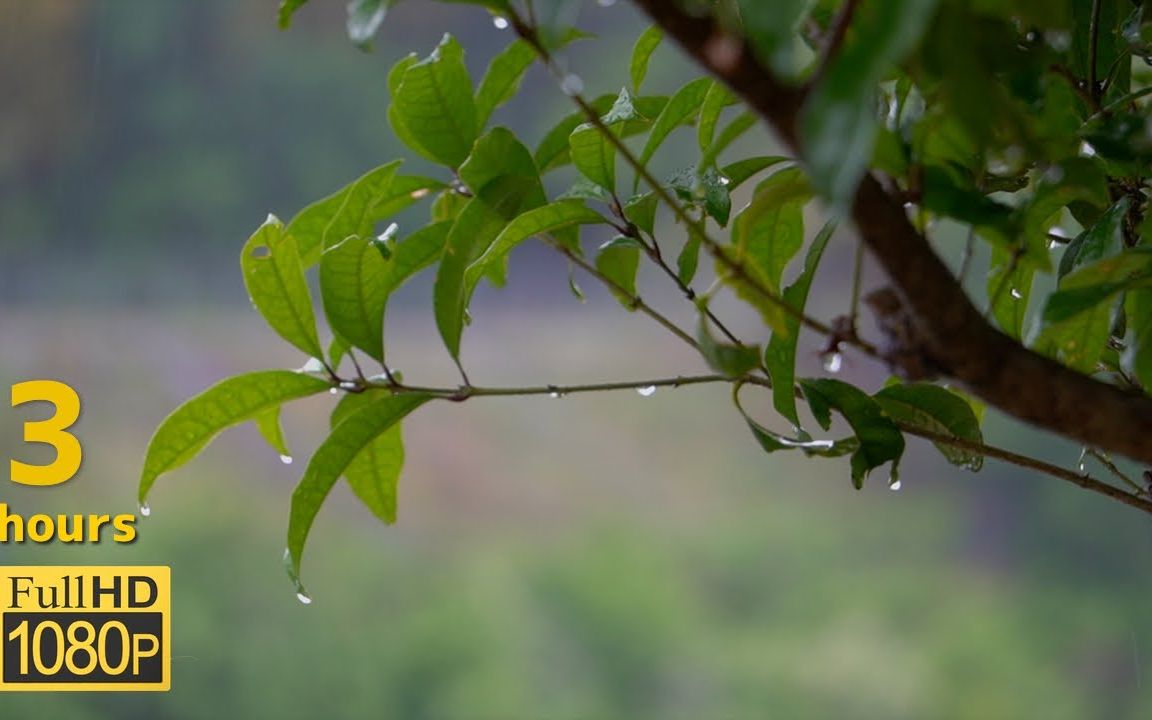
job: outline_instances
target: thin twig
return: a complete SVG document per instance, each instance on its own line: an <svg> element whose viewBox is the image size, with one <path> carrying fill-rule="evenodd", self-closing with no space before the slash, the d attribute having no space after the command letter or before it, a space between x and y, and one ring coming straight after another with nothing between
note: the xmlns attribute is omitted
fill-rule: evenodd
<svg viewBox="0 0 1152 720"><path fill-rule="evenodd" d="M1097 65L1099 41L1099 28L1102 5L1102 0L1093 0L1089 30L1089 45L1088 72L1089 92L1092 98L1094 107L1099 108L1100 90L1097 77Z"/></svg>

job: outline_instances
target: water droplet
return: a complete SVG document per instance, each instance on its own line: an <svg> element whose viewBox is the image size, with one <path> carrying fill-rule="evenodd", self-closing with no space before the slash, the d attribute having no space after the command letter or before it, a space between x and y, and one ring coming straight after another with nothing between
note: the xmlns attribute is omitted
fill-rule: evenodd
<svg viewBox="0 0 1152 720"><path fill-rule="evenodd" d="M902 480L897 480L890 483L889 488L892 491L898 491L902 489Z"/></svg>
<svg viewBox="0 0 1152 720"><path fill-rule="evenodd" d="M307 360L305 364L296 371L300 373L322 373L325 369L324 363L319 358L312 357Z"/></svg>
<svg viewBox="0 0 1152 720"><path fill-rule="evenodd" d="M610 7L615 4L616 0L598 0L599 6L604 7Z"/></svg>
<svg viewBox="0 0 1152 720"><path fill-rule="evenodd" d="M561 82L561 89L567 96L574 96L580 94L584 88L583 80L576 74L570 73L565 75Z"/></svg>
<svg viewBox="0 0 1152 720"><path fill-rule="evenodd" d="M339 383L339 388L346 391L353 391L358 390L359 386L356 381L343 381Z"/></svg>
<svg viewBox="0 0 1152 720"><path fill-rule="evenodd" d="M328 392L332 395L337 395L338 393L338 389L336 388L331 388Z"/></svg>
<svg viewBox="0 0 1152 720"><path fill-rule="evenodd" d="M652 386L637 388L637 393L644 397L649 397L655 394L657 388L653 384Z"/></svg>
<svg viewBox="0 0 1152 720"><path fill-rule="evenodd" d="M1023 297L1022 293L1016 288L1012 288L1010 292L1013 299L1018 300L1022 299Z"/></svg>
<svg viewBox="0 0 1152 720"><path fill-rule="evenodd" d="M399 230L399 225L394 222L389 224L389 226L376 238L380 242L386 242L395 236Z"/></svg>
<svg viewBox="0 0 1152 720"><path fill-rule="evenodd" d="M843 362L843 356L838 352L832 352L824 356L823 366L826 372L837 373L841 370Z"/></svg>
<svg viewBox="0 0 1152 720"><path fill-rule="evenodd" d="M418 200L428 195L431 191L427 188L420 188L410 193L410 198L414 200Z"/></svg>
<svg viewBox="0 0 1152 720"><path fill-rule="evenodd" d="M139 511L142 516L147 517L151 516L151 509L148 503L143 503L139 505Z"/></svg>
<svg viewBox="0 0 1152 720"><path fill-rule="evenodd" d="M501 30L506 30L509 26L509 21L505 18L501 16L493 16L493 24L496 29Z"/></svg>
<svg viewBox="0 0 1152 720"><path fill-rule="evenodd" d="M554 398L559 398L561 397L561 393L557 391L553 391L549 393L549 397Z"/></svg>
<svg viewBox="0 0 1152 720"><path fill-rule="evenodd" d="M729 178L725 177L721 177L719 181L721 185L726 186L730 185L731 184L731 180Z"/></svg>
<svg viewBox="0 0 1152 720"><path fill-rule="evenodd" d="M1085 473L1086 469L1086 459L1089 453L1089 448L1086 446L1082 448L1080 455L1078 459L1078 472Z"/></svg>
<svg viewBox="0 0 1152 720"><path fill-rule="evenodd" d="M282 463L286 465L292 464L293 460L292 456L288 455L281 454L279 457Z"/></svg>
<svg viewBox="0 0 1152 720"><path fill-rule="evenodd" d="M1053 250L1058 248L1062 244L1056 240L1050 240L1047 246L1049 250Z"/></svg>
<svg viewBox="0 0 1152 720"><path fill-rule="evenodd" d="M1080 146L1079 152L1081 156L1086 157L1094 157L1097 153L1095 148L1091 144L1086 141L1083 141Z"/></svg>
<svg viewBox="0 0 1152 720"><path fill-rule="evenodd" d="M308 605L312 604L313 601L311 597L302 590L297 592L296 596L298 600L301 604Z"/></svg>

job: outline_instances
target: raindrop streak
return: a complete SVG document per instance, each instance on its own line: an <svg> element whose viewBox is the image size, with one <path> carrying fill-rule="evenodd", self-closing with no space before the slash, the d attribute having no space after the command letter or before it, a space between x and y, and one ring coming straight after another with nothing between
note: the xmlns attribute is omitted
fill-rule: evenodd
<svg viewBox="0 0 1152 720"><path fill-rule="evenodd" d="M281 454L279 457L281 462L286 465L292 464L293 460L292 456L288 455Z"/></svg>
<svg viewBox="0 0 1152 720"><path fill-rule="evenodd" d="M649 397L655 394L657 389L655 385L645 387L637 388L637 393L644 397Z"/></svg>
<svg viewBox="0 0 1152 720"><path fill-rule="evenodd" d="M1080 454L1078 461L1078 471L1083 475L1086 471L1086 459L1090 449L1086 446L1084 446Z"/></svg>
<svg viewBox="0 0 1152 720"><path fill-rule="evenodd" d="M892 491L897 491L901 490L902 486L902 480L897 480L889 485L889 489Z"/></svg>
<svg viewBox="0 0 1152 720"><path fill-rule="evenodd" d="M567 96L574 96L580 94L584 88L583 80L576 74L569 73L561 80L561 89Z"/></svg>
<svg viewBox="0 0 1152 720"><path fill-rule="evenodd" d="M300 603L305 605L309 605L313 602L312 598L303 591L298 591L296 596Z"/></svg>
<svg viewBox="0 0 1152 720"><path fill-rule="evenodd" d="M839 352L834 352L825 356L824 359L823 366L826 371L832 373L837 373L842 369L843 357Z"/></svg>
<svg viewBox="0 0 1152 720"><path fill-rule="evenodd" d="M509 22L506 18L499 16L493 16L493 24L496 29L503 30L507 29L509 26Z"/></svg>
<svg viewBox="0 0 1152 720"><path fill-rule="evenodd" d="M150 506L146 503L139 504L139 511L142 516L146 517L150 516L151 512Z"/></svg>

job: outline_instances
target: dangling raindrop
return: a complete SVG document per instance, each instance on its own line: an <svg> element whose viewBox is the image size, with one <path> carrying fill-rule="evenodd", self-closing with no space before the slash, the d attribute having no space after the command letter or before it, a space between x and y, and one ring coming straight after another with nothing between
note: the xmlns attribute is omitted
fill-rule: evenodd
<svg viewBox="0 0 1152 720"><path fill-rule="evenodd" d="M1089 453L1089 448L1086 446L1084 446L1081 451L1080 455L1078 459L1078 472L1082 473L1082 474L1086 472L1086 460Z"/></svg>
<svg viewBox="0 0 1152 720"><path fill-rule="evenodd" d="M283 454L279 456L281 462L286 465L292 464L293 460L292 456Z"/></svg>
<svg viewBox="0 0 1152 720"><path fill-rule="evenodd" d="M561 393L557 391L553 391L549 393L549 397L552 398L559 398L561 397Z"/></svg>
<svg viewBox="0 0 1152 720"><path fill-rule="evenodd" d="M902 480L896 480L890 483L889 488L892 491L900 491L902 488Z"/></svg>
<svg viewBox="0 0 1152 720"><path fill-rule="evenodd" d="M298 369L297 372L302 373L322 373L325 369L324 363L319 359L314 357L310 357L303 366Z"/></svg>
<svg viewBox="0 0 1152 720"><path fill-rule="evenodd" d="M343 381L339 383L339 388L346 391L355 391L359 387L357 383L353 381Z"/></svg>
<svg viewBox="0 0 1152 720"><path fill-rule="evenodd" d="M1023 298L1022 294L1017 288L1012 288L1010 292L1012 299L1019 300Z"/></svg>
<svg viewBox="0 0 1152 720"><path fill-rule="evenodd" d="M643 397L650 397L655 394L657 388L653 385L637 388L637 393Z"/></svg>
<svg viewBox="0 0 1152 720"><path fill-rule="evenodd" d="M823 361L823 366L826 371L833 374L837 373L841 370L843 362L843 357L841 353L837 352L833 352L825 355Z"/></svg>
<svg viewBox="0 0 1152 720"><path fill-rule="evenodd" d="M575 96L580 94L584 88L583 80L576 74L570 73L565 75L561 82L561 89L567 96Z"/></svg>
<svg viewBox="0 0 1152 720"><path fill-rule="evenodd" d="M301 604L308 605L312 604L313 601L311 597L302 590L297 592L296 596L298 600Z"/></svg>
<svg viewBox="0 0 1152 720"><path fill-rule="evenodd" d="M337 395L338 393L338 389L336 388L331 388L328 392L332 395Z"/></svg>
<svg viewBox="0 0 1152 720"><path fill-rule="evenodd" d="M506 30L509 26L509 21L505 18L501 16L493 16L493 24L496 29L501 30Z"/></svg>
<svg viewBox="0 0 1152 720"><path fill-rule="evenodd" d="M147 517L151 515L151 509L147 502L139 504L139 511L142 516Z"/></svg>

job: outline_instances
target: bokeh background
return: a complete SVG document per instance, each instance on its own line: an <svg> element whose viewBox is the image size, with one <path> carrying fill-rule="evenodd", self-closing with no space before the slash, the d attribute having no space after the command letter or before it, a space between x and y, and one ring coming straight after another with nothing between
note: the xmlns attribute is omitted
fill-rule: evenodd
<svg viewBox="0 0 1152 720"><path fill-rule="evenodd" d="M861 493L850 489L846 463L763 455L720 388L699 387L659 393L479 401L426 408L409 420L399 526L384 529L340 487L315 527L305 568L315 604L300 605L280 565L290 491L326 424L327 395L286 411L286 428L298 462L285 466L248 426L227 433L198 460L161 481L134 547L0 546L0 564L168 564L174 569L173 690L166 694L9 694L0 696L0 718L399 718L414 720L832 717L873 718L1145 718L1152 712L1152 525L1146 516L1047 478L991 462L980 475L954 469L914 441L896 493L877 475ZM0 498L18 512L132 512L140 462L151 430L177 403L226 375L268 367L298 367L304 360L273 336L246 301L236 257L245 238L271 211L284 218L379 163L404 155L385 122L387 67L407 52L427 53L447 30L462 40L475 78L508 37L483 12L414 0L396 9L370 55L358 51L343 36L343 2L314 0L288 33L275 29L275 0L0 0L0 386L40 376L68 381L84 398L84 470L65 487L38 491L0 485ZM566 266L542 249L525 248L514 257L509 288L479 295L464 348L473 379L486 384L568 383L698 372L701 361L585 280L586 304L568 294ZM435 332L426 278L406 289L389 312L389 354L410 381L454 383L454 374ZM592 93L618 91L640 20L628 5L589 2L582 22L601 36L565 56ZM534 141L570 107L546 76L534 71L521 98L496 117ZM852 243L843 233L821 271L812 309L825 318L845 310ZM986 424L989 439L1074 467L1079 449L992 415ZM18 443L23 410L0 412L0 456L35 461L38 452ZM652 88L665 93L691 77L692 69L665 47L653 65ZM643 293L680 322L691 323L692 308L646 274ZM872 388L884 381L882 369L850 355L841 373ZM688 133L659 161L662 172L692 162ZM756 332L755 317L732 303L720 308L743 333ZM808 337L800 352L808 373L820 373L819 339ZM402 228L415 229L421 209L400 219ZM956 250L946 227L941 251Z"/></svg>

